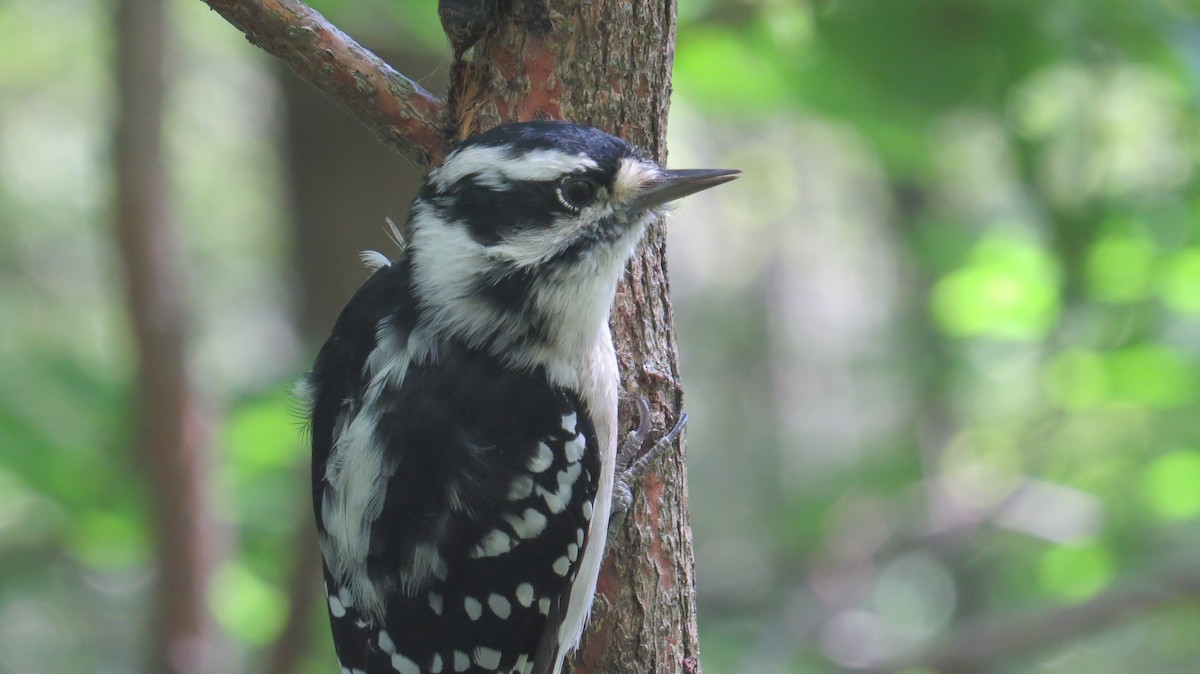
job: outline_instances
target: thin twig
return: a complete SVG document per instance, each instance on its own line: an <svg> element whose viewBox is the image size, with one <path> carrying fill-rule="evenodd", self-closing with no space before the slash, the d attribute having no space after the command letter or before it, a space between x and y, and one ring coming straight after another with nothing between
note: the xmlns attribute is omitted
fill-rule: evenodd
<svg viewBox="0 0 1200 674"><path fill-rule="evenodd" d="M426 91L331 24L319 13L298 0L204 0L211 8L244 33L249 41L288 64L300 77L337 102L370 128L384 142L412 161L426 167L438 164L448 150L448 107L445 101Z"/></svg>
<svg viewBox="0 0 1200 674"><path fill-rule="evenodd" d="M1178 568L1165 569L1116 585L1088 600L1074 605L1058 607L1036 614L1024 614L1000 620L991 620L966 627L922 653L866 671L876 674L923 669L948 674L965 674L987 671L1009 658L1068 643L1073 639L1133 618L1174 602L1195 602L1200 596L1200 572L1194 565L1184 565Z"/></svg>

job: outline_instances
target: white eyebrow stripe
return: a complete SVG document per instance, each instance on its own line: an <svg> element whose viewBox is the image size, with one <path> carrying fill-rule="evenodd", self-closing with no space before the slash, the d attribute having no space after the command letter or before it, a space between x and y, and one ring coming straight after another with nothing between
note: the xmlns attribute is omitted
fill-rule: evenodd
<svg viewBox="0 0 1200 674"><path fill-rule="evenodd" d="M553 149L541 149L515 155L509 147L471 146L452 152L443 165L430 173L430 180L440 190L445 190L467 176L475 175L478 182L495 187L502 187L507 183L523 181L551 181L563 175L598 168L597 162L584 155L568 153Z"/></svg>

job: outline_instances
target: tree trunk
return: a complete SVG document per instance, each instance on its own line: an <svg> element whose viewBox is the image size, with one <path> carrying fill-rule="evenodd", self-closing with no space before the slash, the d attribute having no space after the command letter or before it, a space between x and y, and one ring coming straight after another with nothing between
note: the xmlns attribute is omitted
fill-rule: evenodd
<svg viewBox="0 0 1200 674"><path fill-rule="evenodd" d="M175 231L162 145L162 112L166 83L163 70L167 7L164 0L120 0L115 11L117 115L113 141L116 182L116 228L124 265L129 317L137 351L136 412L134 457L147 480L157 566L150 672L201 674L221 670L214 661L216 635L207 610L207 590L213 567L218 527L212 514L207 450L208 423L195 397L187 365L189 321L181 258Z"/></svg>
<svg viewBox="0 0 1200 674"><path fill-rule="evenodd" d="M674 47L675 7L671 0L634 0L615 4L562 0L550 8L543 2L515 1L508 12L494 16L493 25L468 52L461 43L454 48L465 53L453 66L450 102L459 137L465 137L504 122L537 119L563 119L594 126L623 137L665 163L665 135ZM618 673L699 672L691 534L687 519L686 472L681 447L647 475L643 485L633 485L636 497L623 529L610 541L591 621L583 643L568 671ZM614 306L612 326L622 372L622 389L630 396L646 397L655 413L656 429L669 428L680 413L682 396L667 281L664 230L661 220L649 229L646 241L633 259ZM625 403L623 419L632 419L633 406Z"/></svg>

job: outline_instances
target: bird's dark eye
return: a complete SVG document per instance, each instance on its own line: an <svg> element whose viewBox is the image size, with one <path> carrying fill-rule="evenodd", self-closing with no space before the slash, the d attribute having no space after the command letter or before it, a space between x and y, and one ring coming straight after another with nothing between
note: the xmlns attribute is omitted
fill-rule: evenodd
<svg viewBox="0 0 1200 674"><path fill-rule="evenodd" d="M566 179L562 182L558 190L559 199L566 207L577 211L590 204L595 200L597 193L597 185L590 179L575 177Z"/></svg>

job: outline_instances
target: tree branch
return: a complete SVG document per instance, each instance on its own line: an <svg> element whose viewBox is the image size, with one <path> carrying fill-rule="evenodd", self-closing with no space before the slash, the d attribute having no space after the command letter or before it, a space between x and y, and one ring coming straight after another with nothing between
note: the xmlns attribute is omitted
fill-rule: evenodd
<svg viewBox="0 0 1200 674"><path fill-rule="evenodd" d="M293 0L204 0L211 8L244 33L250 42L287 63L300 77L337 102L370 128L382 141L419 165L427 167L439 164L449 148L447 103L398 72L330 23L320 14L303 3Z"/></svg>
<svg viewBox="0 0 1200 674"><path fill-rule="evenodd" d="M882 674L924 668L944 674L969 674L984 672L1015 655L1031 653L1057 645L1177 601L1195 601L1200 598L1200 571L1194 566L1185 565L1180 568L1151 573L1142 578L1117 585L1082 603L1052 609L1038 615L1020 615L1000 621L983 622L964 628L947 640L911 657L868 670L869 674Z"/></svg>

